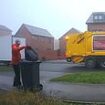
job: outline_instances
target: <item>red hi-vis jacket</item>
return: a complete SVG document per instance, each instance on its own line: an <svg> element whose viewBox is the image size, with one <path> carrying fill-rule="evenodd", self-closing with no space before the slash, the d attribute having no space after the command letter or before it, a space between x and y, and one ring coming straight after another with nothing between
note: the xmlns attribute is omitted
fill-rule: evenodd
<svg viewBox="0 0 105 105"><path fill-rule="evenodd" d="M21 58L20 50L24 49L25 47L26 46L19 47L19 45L15 44L13 44L12 47L12 64L16 65L17 64L20 62Z"/></svg>

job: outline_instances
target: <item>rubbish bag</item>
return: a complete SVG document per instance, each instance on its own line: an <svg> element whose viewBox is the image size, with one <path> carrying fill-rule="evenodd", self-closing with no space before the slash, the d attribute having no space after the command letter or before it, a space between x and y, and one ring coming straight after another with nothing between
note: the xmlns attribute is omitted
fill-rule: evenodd
<svg viewBox="0 0 105 105"><path fill-rule="evenodd" d="M25 49L25 59L29 61L37 61L39 58L37 52L31 48L29 49Z"/></svg>

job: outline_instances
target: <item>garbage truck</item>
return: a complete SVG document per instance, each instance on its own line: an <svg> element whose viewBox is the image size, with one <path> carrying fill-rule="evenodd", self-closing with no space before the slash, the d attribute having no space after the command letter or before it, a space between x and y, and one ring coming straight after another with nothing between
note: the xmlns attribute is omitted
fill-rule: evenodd
<svg viewBox="0 0 105 105"><path fill-rule="evenodd" d="M89 32L87 31L83 33L77 33L69 35L65 37L66 41L66 60L69 62L73 61L71 62L75 63L81 63L83 62L87 68L105 67L105 32Z"/></svg>

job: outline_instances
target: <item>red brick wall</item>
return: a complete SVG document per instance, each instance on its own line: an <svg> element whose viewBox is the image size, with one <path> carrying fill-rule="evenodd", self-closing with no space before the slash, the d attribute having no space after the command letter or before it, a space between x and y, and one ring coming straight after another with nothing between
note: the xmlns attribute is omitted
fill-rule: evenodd
<svg viewBox="0 0 105 105"><path fill-rule="evenodd" d="M105 24L103 23L96 23L98 24L95 23L93 24L88 24L88 31L105 31Z"/></svg>
<svg viewBox="0 0 105 105"><path fill-rule="evenodd" d="M56 53L54 51L54 38L50 37L44 37L35 35L31 35L30 32L29 33L25 27L21 27L16 34L16 36L18 36L26 38L26 43L30 46L37 51L40 57L41 60L43 58L48 59L52 59L56 58Z"/></svg>

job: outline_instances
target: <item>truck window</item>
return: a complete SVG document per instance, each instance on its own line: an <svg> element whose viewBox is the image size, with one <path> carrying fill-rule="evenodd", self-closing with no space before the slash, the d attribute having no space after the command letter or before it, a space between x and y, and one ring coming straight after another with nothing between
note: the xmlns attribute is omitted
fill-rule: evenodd
<svg viewBox="0 0 105 105"><path fill-rule="evenodd" d="M94 35L93 38L93 50L105 50L105 35Z"/></svg>

